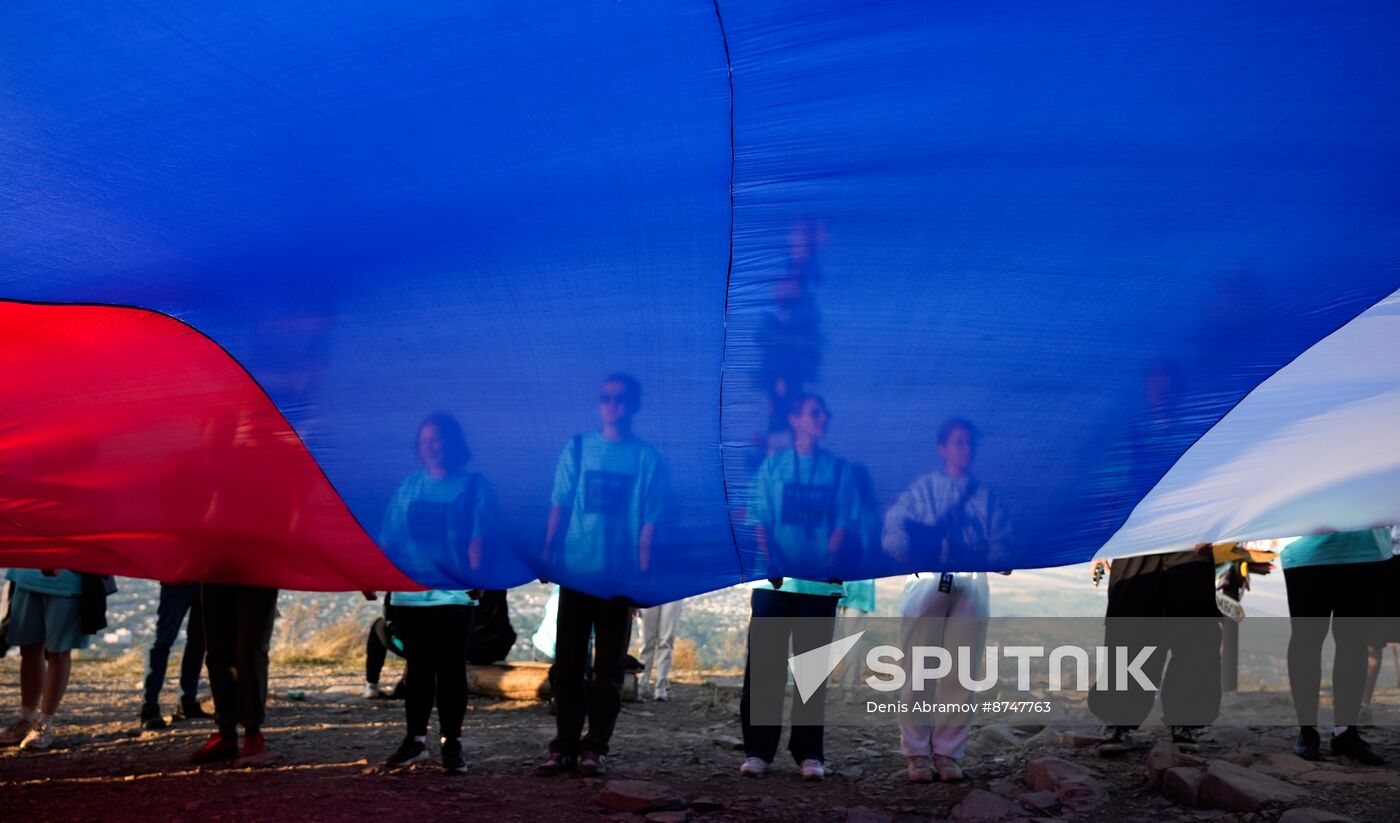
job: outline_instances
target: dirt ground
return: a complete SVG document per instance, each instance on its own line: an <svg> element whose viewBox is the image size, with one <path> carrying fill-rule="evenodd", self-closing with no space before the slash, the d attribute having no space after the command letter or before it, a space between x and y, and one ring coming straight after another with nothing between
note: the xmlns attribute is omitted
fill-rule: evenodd
<svg viewBox="0 0 1400 823"><path fill-rule="evenodd" d="M542 703L472 698L463 743L474 771L466 776L444 776L433 762L399 774L378 768L403 736L402 703L361 699L361 677L349 664L274 666L266 734L272 757L260 766L192 767L187 757L213 729L209 721L184 723L160 732L138 731L140 668L127 662L78 661L57 728L63 747L41 755L0 749L0 819L13 821L134 820L246 821L405 820L478 817L494 821L646 820L645 814L619 813L598 802L606 780L576 777L537 778L531 774L553 732L553 719ZM979 732L966 765L969 779L959 784L910 785L905 781L895 733L845 726L828 730L827 747L832 776L823 784L802 784L791 761L781 757L767 777L757 781L736 775L742 754L732 748L739 732L733 679L682 675L667 703L627 703L615 737L610 780L644 779L669 786L679 811L651 820L942 820L975 788L1011 798L1026 790L1026 761L1047 753L1082 762L1094 769L1108 798L1095 809L1049 813L1048 819L1135 821L1238 819L1275 822L1282 809L1239 816L1177 807L1147 787L1141 753L1110 760L1059 744L1056 734L1021 730L1011 742ZM1360 822L1400 820L1400 765L1374 769L1331 763L1299 769L1293 781L1311 794L1305 805L1345 814ZM1219 728L1201 755L1245 762L1270 755L1290 758L1291 729ZM1400 727L1377 728L1368 736L1383 754L1400 763ZM18 690L15 660L0 661L0 693L12 697ZM286 697L293 688L306 692L302 701ZM390 668L383 681L391 684L399 671Z"/></svg>

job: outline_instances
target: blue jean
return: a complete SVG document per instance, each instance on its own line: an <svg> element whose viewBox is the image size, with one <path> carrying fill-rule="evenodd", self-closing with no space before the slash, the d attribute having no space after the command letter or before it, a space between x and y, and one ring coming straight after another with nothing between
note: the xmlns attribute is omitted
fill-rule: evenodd
<svg viewBox="0 0 1400 823"><path fill-rule="evenodd" d="M159 711L159 695L165 679L170 652L188 612L189 618L179 680L182 705L189 705L197 702L199 679L205 656L205 641L199 583L165 584L161 583L157 615L156 637L150 650L144 684L143 711Z"/></svg>

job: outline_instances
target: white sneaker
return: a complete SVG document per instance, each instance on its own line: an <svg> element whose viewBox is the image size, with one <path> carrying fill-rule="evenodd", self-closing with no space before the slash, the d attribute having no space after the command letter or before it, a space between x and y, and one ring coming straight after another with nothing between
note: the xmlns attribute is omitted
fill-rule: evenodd
<svg viewBox="0 0 1400 823"><path fill-rule="evenodd" d="M51 723L38 723L31 728L20 745L20 749L26 751L46 751L54 745L54 736Z"/></svg>
<svg viewBox="0 0 1400 823"><path fill-rule="evenodd" d="M654 695L654 700L658 702L665 702L669 700L669 691L668 686L662 685L658 685L655 690Z"/></svg>
<svg viewBox="0 0 1400 823"><path fill-rule="evenodd" d="M933 759L934 765L942 782L954 782L962 780L964 776L962 771L957 761L948 756L935 754Z"/></svg>
<svg viewBox="0 0 1400 823"><path fill-rule="evenodd" d="M379 699L381 695L379 688L377 684L366 683L362 691L362 697L365 699Z"/></svg>
<svg viewBox="0 0 1400 823"><path fill-rule="evenodd" d="M908 782L915 783L925 784L933 782L932 773L929 766L929 761L927 757L917 756L908 758L907 775Z"/></svg>
<svg viewBox="0 0 1400 823"><path fill-rule="evenodd" d="M809 758L801 762L801 779L805 781L820 781L824 779L826 773L822 761Z"/></svg>
<svg viewBox="0 0 1400 823"><path fill-rule="evenodd" d="M25 738L33 727L34 723L26 719L19 719L8 725L0 734L0 745L9 746L20 744Z"/></svg>
<svg viewBox="0 0 1400 823"><path fill-rule="evenodd" d="M740 775L746 777L762 777L766 770L767 763L759 757L747 757L740 769Z"/></svg>

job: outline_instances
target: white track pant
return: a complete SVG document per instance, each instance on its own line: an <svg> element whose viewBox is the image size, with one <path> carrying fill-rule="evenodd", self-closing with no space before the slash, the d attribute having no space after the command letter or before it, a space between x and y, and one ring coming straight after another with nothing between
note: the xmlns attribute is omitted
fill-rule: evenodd
<svg viewBox="0 0 1400 823"><path fill-rule="evenodd" d="M676 634L680 619L683 601L676 601L641 610L641 640L640 661L644 667L639 680L639 686L644 691L649 688L654 672L656 689L667 688Z"/></svg>
<svg viewBox="0 0 1400 823"><path fill-rule="evenodd" d="M936 683L936 703L970 703L970 691L960 684L956 649L963 645L971 648L971 658L979 667L984 658L989 607L989 592L986 573L957 573L955 577L952 592L945 593L938 591L940 573L926 573L907 582L901 602L902 627L900 640L908 661L913 646L939 646L949 650L953 657L952 671ZM906 757L940 755L961 759L971 726L964 721L938 722L938 715L901 715L901 751ZM907 703L915 699L912 678L908 678L905 685L902 699ZM931 699L927 691L920 699Z"/></svg>

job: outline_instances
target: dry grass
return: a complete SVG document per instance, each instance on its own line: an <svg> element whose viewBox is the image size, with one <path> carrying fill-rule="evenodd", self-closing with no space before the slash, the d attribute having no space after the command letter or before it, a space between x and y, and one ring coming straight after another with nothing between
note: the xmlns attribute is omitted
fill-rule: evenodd
<svg viewBox="0 0 1400 823"><path fill-rule="evenodd" d="M346 619L321 629L314 629L314 613L299 606L288 610L274 640L271 657L276 664L294 666L317 666L356 667L363 664L365 637L367 627L362 620Z"/></svg>
<svg viewBox="0 0 1400 823"><path fill-rule="evenodd" d="M145 670L148 651L144 648L131 648L116 657L85 657L82 651L75 653L75 660L87 666L100 666L103 672L113 675L142 675Z"/></svg>
<svg viewBox="0 0 1400 823"><path fill-rule="evenodd" d="M701 667L697 649L693 641L686 638L676 638L672 653L672 668L678 670L691 671L700 669Z"/></svg>

